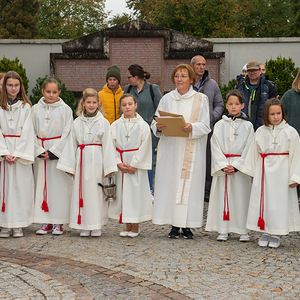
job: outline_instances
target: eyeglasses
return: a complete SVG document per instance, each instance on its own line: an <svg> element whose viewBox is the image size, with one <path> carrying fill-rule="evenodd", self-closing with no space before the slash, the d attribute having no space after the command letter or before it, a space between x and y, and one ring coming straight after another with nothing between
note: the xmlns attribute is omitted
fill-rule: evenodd
<svg viewBox="0 0 300 300"><path fill-rule="evenodd" d="M175 75L174 78L179 79L185 79L189 77L186 75Z"/></svg>
<svg viewBox="0 0 300 300"><path fill-rule="evenodd" d="M20 87L20 84L14 84L16 85L12 84L6 84L6 87L13 89L11 88L16 88Z"/></svg>
<svg viewBox="0 0 300 300"><path fill-rule="evenodd" d="M254 73L259 71L259 69L250 69L246 71L249 73Z"/></svg>
<svg viewBox="0 0 300 300"><path fill-rule="evenodd" d="M128 79L130 79L134 77L135 76L127 76Z"/></svg>

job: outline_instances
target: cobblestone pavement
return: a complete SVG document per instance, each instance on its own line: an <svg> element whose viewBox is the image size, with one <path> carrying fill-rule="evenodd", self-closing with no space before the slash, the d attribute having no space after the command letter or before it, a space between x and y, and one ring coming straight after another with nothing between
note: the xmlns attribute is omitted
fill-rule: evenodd
<svg viewBox="0 0 300 300"><path fill-rule="evenodd" d="M0 239L0 299L184 299L300 299L300 233L295 233L282 238L279 249L261 248L257 245L258 234L251 232L251 242L240 243L238 237L234 235L226 242L216 242L217 233L208 233L199 229L194 231L195 236L194 240L177 239L173 240L168 239L169 226L156 226L148 222L141 224L142 235L134 239L119 237L119 231L124 227L116 222L110 222L103 229L103 235L99 238L80 238L78 232L66 229L64 236L36 236L35 231L39 226L33 225L26 229L24 238L16 238Z"/></svg>

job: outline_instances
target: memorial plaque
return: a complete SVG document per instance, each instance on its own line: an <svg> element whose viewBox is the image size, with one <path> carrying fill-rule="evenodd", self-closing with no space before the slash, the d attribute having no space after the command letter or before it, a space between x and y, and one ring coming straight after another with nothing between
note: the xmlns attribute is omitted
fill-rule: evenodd
<svg viewBox="0 0 300 300"><path fill-rule="evenodd" d="M146 38L140 37L134 38L110 38L110 65L115 65L119 67L121 71L121 76L122 80L121 84L123 88L127 84L127 71L128 67L132 64L139 64L147 71L151 74L150 82L157 84L162 88L163 51L163 38Z"/></svg>
<svg viewBox="0 0 300 300"><path fill-rule="evenodd" d="M67 90L77 92L81 92L87 88L93 88L98 91L102 89L102 88L106 82L105 77L107 69L109 65L109 60L91 59L56 59L56 76L59 77L66 86Z"/></svg>

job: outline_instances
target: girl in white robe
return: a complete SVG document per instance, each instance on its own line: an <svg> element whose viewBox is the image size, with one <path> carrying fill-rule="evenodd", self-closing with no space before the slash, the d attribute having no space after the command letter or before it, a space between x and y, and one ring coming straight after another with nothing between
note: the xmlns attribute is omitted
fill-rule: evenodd
<svg viewBox="0 0 300 300"><path fill-rule="evenodd" d="M33 121L36 138L36 160L34 164L34 171L36 187L35 192L34 222L43 224L36 234L46 234L50 232L55 235L63 234L62 224L69 224L69 211L72 183L72 179L63 171L71 171L69 167L58 169L58 163L64 165L63 152L70 153L73 149L71 139L71 132L73 120L73 116L71 108L59 97L60 93L60 84L55 78L49 78L43 83L42 88L43 96L39 101L32 109Z"/></svg>
<svg viewBox="0 0 300 300"><path fill-rule="evenodd" d="M131 94L124 94L120 99L120 108L123 113L121 117L111 125L111 130L113 142L116 149L116 157L119 170L116 181L117 185L117 201L110 203L109 212L109 216L115 219L119 219L120 223L126 223L126 227L124 231L120 232L120 236L124 236L135 237L139 235L140 231L138 223L152 219L152 200L147 171L151 169L152 159L152 150L151 135L149 127L142 117L136 113L137 104L134 98Z"/></svg>
<svg viewBox="0 0 300 300"><path fill-rule="evenodd" d="M34 182L32 168L32 164L34 160L34 133L31 115L31 103L27 97L24 88L21 77L15 71L9 71L4 78L2 92L0 96L0 167L1 174L0 179L1 202L0 209L0 226L3 227L0 233L0 237L9 237L13 232L13 237L23 237L22 227L27 227L32 223L33 219L34 187Z"/></svg>
<svg viewBox="0 0 300 300"><path fill-rule="evenodd" d="M228 113L223 115L222 119L215 124L214 131L211 141L212 159L212 174L213 178L209 204L206 228L207 231L216 231L220 234L217 238L218 241L226 241L230 232L240 234L240 241L249 241L250 239L246 225L247 214L251 188L251 178L240 171L243 165L244 159L253 137L254 130L252 124L247 116L241 111L244 106L243 100L244 100L243 94L237 90L232 90L226 96L226 106Z"/></svg>
<svg viewBox="0 0 300 300"><path fill-rule="evenodd" d="M117 167L115 158L114 149L109 129L110 124L99 110L102 109L97 91L89 88L83 92L83 97L79 104L77 113L78 117L74 122L73 141L76 148L76 155L68 159L73 162L75 173L70 212L70 222L69 227L81 230L80 237L86 237L91 236L98 237L102 234L101 230L108 220L108 203L102 189L97 183L104 184L105 177L110 177L113 173L117 172Z"/></svg>
<svg viewBox="0 0 300 300"><path fill-rule="evenodd" d="M290 231L300 231L300 219L297 192L295 188L300 182L300 147L299 136L297 132L294 128L287 124L286 117L280 101L274 98L266 101L263 112L263 124L256 132L252 143L246 157L243 172L253 177L253 181L247 219L246 227L251 230L262 232L263 234L258 242L259 246L277 248L280 243L279 235L287 235Z"/></svg>

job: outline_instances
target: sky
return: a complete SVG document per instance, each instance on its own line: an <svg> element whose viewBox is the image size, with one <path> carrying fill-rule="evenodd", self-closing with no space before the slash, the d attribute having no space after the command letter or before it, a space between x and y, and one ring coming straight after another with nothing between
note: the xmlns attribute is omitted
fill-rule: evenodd
<svg viewBox="0 0 300 300"><path fill-rule="evenodd" d="M121 14L122 14L123 12L130 13L130 10L126 7L126 3L125 0L106 0L105 5L105 11L109 11L108 10L112 11L112 15Z"/></svg>

